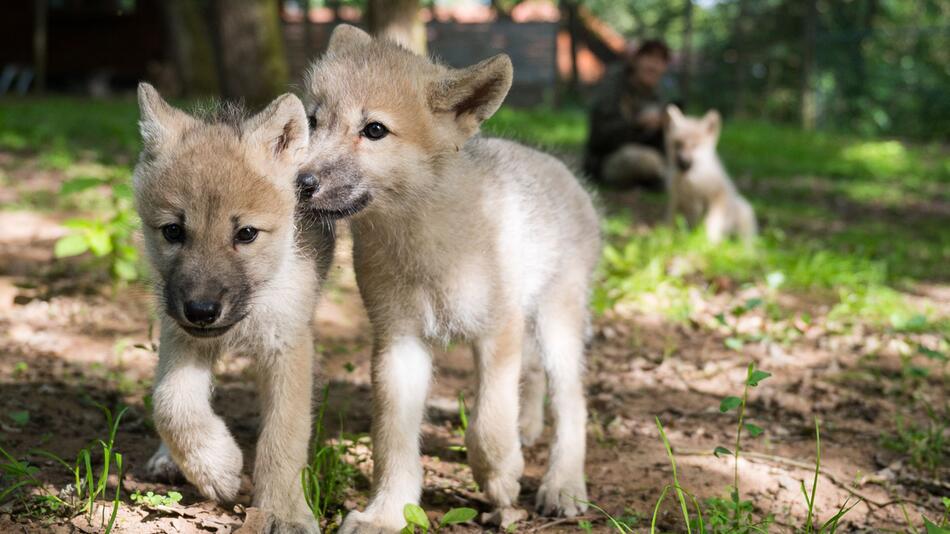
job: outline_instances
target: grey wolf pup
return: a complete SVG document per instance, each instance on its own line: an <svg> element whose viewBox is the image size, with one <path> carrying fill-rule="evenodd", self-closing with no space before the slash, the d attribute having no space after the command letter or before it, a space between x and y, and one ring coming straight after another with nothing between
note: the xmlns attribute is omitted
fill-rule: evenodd
<svg viewBox="0 0 950 534"><path fill-rule="evenodd" d="M295 177L306 152L308 139L307 118L299 98L285 94L256 116L204 121L169 106L150 85L139 86L140 126L144 147L133 178L137 209L142 219L146 252L155 274L161 326L159 356L154 396L154 421L163 443L146 468L154 476L171 476L178 468L203 495L217 501L233 501L241 483L242 453L222 419L214 413L210 404L213 362L224 352L248 354L254 358L263 413L254 466L254 505L267 512L269 532L318 532L318 527L303 497L300 473L306 461L310 429L313 347L311 321L320 283L332 257L333 240L326 225L297 228Z"/></svg>
<svg viewBox="0 0 950 534"><path fill-rule="evenodd" d="M465 69L451 69L343 24L333 31L327 53L313 64L304 88L311 124L310 159L297 179L311 187L313 210L327 218L351 215L354 266L360 291L373 328L373 401L374 493L366 510L349 513L341 532L396 532L404 525L403 506L419 500L423 478L418 438L431 376L431 347L458 338L474 346L478 394L465 441L475 480L499 513L516 506L523 467L521 444L532 444L542 432L545 388L549 389L556 429L549 464L537 495L537 506L543 513L573 516L587 508L584 474L586 410L582 379L589 285L601 248L598 217L589 196L568 169L555 158L509 141L474 136L482 123L499 108L513 81L510 58L501 54Z"/></svg>
<svg viewBox="0 0 950 534"><path fill-rule="evenodd" d="M686 117L675 105L669 105L666 111L665 137L667 157L667 188L669 196L668 217L671 223L677 214L683 214L690 225L696 225L702 219L709 242L716 243L731 235L737 235L749 244L758 232L753 208L734 186L716 152L716 148L721 128L721 119L718 112L709 110L703 118Z"/></svg>

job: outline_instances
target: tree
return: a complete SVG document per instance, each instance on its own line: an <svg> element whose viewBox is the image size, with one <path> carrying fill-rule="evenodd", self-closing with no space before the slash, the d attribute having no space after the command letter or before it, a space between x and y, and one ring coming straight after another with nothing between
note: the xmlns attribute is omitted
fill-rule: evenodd
<svg viewBox="0 0 950 534"><path fill-rule="evenodd" d="M217 66L215 60L214 51L205 13L198 2L187 0L168 0L161 3L169 31L170 48L177 76L181 84L182 93L193 95L216 95L219 90Z"/></svg>
<svg viewBox="0 0 950 534"><path fill-rule="evenodd" d="M680 93L684 101L687 101L690 88L690 79L692 72L692 48L693 26L693 0L685 0L683 15L684 20L683 25L681 59L682 64L680 76Z"/></svg>
<svg viewBox="0 0 950 534"><path fill-rule="evenodd" d="M801 89L800 98L802 127L807 130L814 129L816 121L816 109L813 82L815 66L816 30L818 13L817 8L817 0L807 0L803 20L803 49L801 73Z"/></svg>
<svg viewBox="0 0 950 534"><path fill-rule="evenodd" d="M185 93L191 95L220 94L227 98L244 100L253 105L260 105L286 90L288 71L279 18L279 0L169 0L162 3L170 32L172 56Z"/></svg>
<svg viewBox="0 0 950 534"><path fill-rule="evenodd" d="M262 104L286 90L289 75L279 19L279 0L214 0L212 6L213 34L216 38L216 54L218 58L222 92L225 97L244 99L253 104Z"/></svg>
<svg viewBox="0 0 950 534"><path fill-rule="evenodd" d="M424 24L419 17L420 0L368 0L365 13L365 21L370 32L375 35L386 37L398 43L419 54L426 54L426 36Z"/></svg>

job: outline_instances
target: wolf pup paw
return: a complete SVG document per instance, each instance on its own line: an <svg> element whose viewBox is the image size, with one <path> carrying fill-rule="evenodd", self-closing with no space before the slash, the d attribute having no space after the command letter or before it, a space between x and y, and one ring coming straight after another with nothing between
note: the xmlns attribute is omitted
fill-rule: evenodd
<svg viewBox="0 0 950 534"><path fill-rule="evenodd" d="M261 530L261 534L320 534L320 530L318 525L315 521L306 524L297 522L292 522L283 520L271 515L269 515L263 529Z"/></svg>
<svg viewBox="0 0 950 534"><path fill-rule="evenodd" d="M269 512L264 511L259 508L252 507L247 509L247 513L244 524L237 530L235 534L320 534L319 526L315 519L311 517L309 521L303 522L297 522L280 519L273 514Z"/></svg>
<svg viewBox="0 0 950 534"><path fill-rule="evenodd" d="M400 532L405 523L400 516L398 522L387 522L366 512L352 511L346 517L341 527L338 532L341 534L395 534Z"/></svg>
<svg viewBox="0 0 950 534"><path fill-rule="evenodd" d="M583 476L566 480L556 480L546 477L538 491L536 505L538 512L543 515L552 516L574 517L586 511L588 507L586 488Z"/></svg>
<svg viewBox="0 0 950 534"><path fill-rule="evenodd" d="M220 443L215 447L196 452L193 457L184 459L181 467L190 482L206 497L217 502L232 502L237 495L241 484L241 473L243 460L241 451L237 444L233 440Z"/></svg>

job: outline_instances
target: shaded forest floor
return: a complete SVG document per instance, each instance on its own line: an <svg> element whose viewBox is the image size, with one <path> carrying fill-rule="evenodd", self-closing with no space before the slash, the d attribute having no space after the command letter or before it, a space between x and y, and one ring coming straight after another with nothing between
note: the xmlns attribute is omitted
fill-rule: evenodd
<svg viewBox="0 0 950 534"><path fill-rule="evenodd" d="M709 247L698 233L662 227L663 195L635 191L601 191L608 245L594 300L596 312L586 380L590 411L587 471L590 501L636 532L648 532L655 505L673 473L654 418L661 420L675 455L680 485L700 499L707 524L728 504L734 460L711 455L717 445L735 449L736 413L719 411L722 398L741 394L749 362L773 375L751 391L745 417L763 434L743 437L739 464L740 496L756 518L773 517L769 532L792 532L805 524L806 507L799 483L811 486L816 451L815 419L821 424L821 467L815 509L823 522L847 501L861 500L842 520L842 532L904 532L922 528L924 515L936 523L946 513L942 498L950 497L948 363L950 327L950 161L945 148L809 134L755 123L727 124L721 150L739 185L756 207L764 232L756 252L734 245ZM252 486L248 476L237 504L224 507L205 502L188 483L169 485L144 480L141 469L158 444L149 415L149 392L156 359L148 288L141 283L113 284L107 262L86 255L56 260L53 244L71 231L63 224L72 217L101 218L113 208L106 185L64 195L62 185L83 177L127 176L136 150L135 109L131 102L50 101L0 102L0 411L0 448L38 469L30 475L43 485L3 494L17 481L10 459L0 459L0 532L99 532L110 505L78 518L40 498L47 494L70 499L73 474L35 449L53 452L72 464L79 450L109 433L100 407L129 406L114 441L124 466L117 532L231 532L242 522ZM344 242L316 317L321 381L330 397L323 424L350 464L348 488L331 504L323 525L332 528L343 510L364 507L369 491L369 335ZM458 398L474 398L469 351L458 345L439 354L422 442L426 472L423 505L433 519L457 505L486 510L463 457ZM575 164L584 124L579 113L521 112L504 109L488 130L548 146ZM259 415L244 359L228 358L220 362L214 402L251 459ZM515 527L520 531L610 531L606 516L594 510L571 521L532 516ZM548 453L550 427L539 445L527 449L521 504L530 509ZM685 532L682 516L671 495L659 506L658 525L663 532ZM146 505L131 500L131 494L181 492L181 502ZM452 529L479 532L483 527L469 523ZM117 482L115 475L107 483L109 500Z"/></svg>

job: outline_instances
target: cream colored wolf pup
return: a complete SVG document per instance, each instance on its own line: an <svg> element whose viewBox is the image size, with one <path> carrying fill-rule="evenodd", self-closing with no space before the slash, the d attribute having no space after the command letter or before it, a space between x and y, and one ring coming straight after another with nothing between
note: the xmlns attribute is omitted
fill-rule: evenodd
<svg viewBox="0 0 950 534"><path fill-rule="evenodd" d="M671 222L677 213L682 213L691 225L697 224L702 218L709 241L715 243L730 235L736 234L748 243L756 236L756 220L752 207L735 188L716 153L721 124L719 112L710 111L701 119L685 117L676 105L669 105L666 111L665 136L667 148L667 187L669 196L668 215Z"/></svg>
<svg viewBox="0 0 950 534"><path fill-rule="evenodd" d="M263 415L254 468L254 505L268 513L268 532L315 532L319 530L302 494L300 473L306 461L310 428L313 346L310 322L317 299L318 287L332 257L333 240L327 227L318 224L299 231L295 226L296 198L295 177L308 145L307 117L299 98L285 94L252 119L227 115L204 122L169 106L150 85L139 86L143 152L134 173L135 204L142 219L146 250L156 276L161 325L159 359L154 396L154 422L164 444L147 465L153 476L169 476L178 467L205 497L220 501L233 501L241 483L242 453L223 420L211 410L212 365L223 352L250 354L255 360Z"/></svg>
<svg viewBox="0 0 950 534"><path fill-rule="evenodd" d="M584 340L590 280L601 249L598 218L588 195L568 169L555 158L509 141L472 137L501 104L512 82L512 64L501 54L466 69L449 69L344 24L333 31L327 54L314 63L305 86L311 125L310 159L298 180L313 189L312 205L324 218L352 215L353 255L358 284L373 327L373 401L374 493L366 510L348 515L341 532L397 532L404 524L403 505L419 501L423 477L418 438L431 376L430 346L458 338L474 345L478 385L474 416L465 436L473 476L492 504L502 510L516 506L523 466L521 443L532 444L542 432L546 372L556 430L549 465L536 499L543 513L573 516L587 508L584 474L586 410L582 380ZM519 378L525 376L519 403Z"/></svg>

